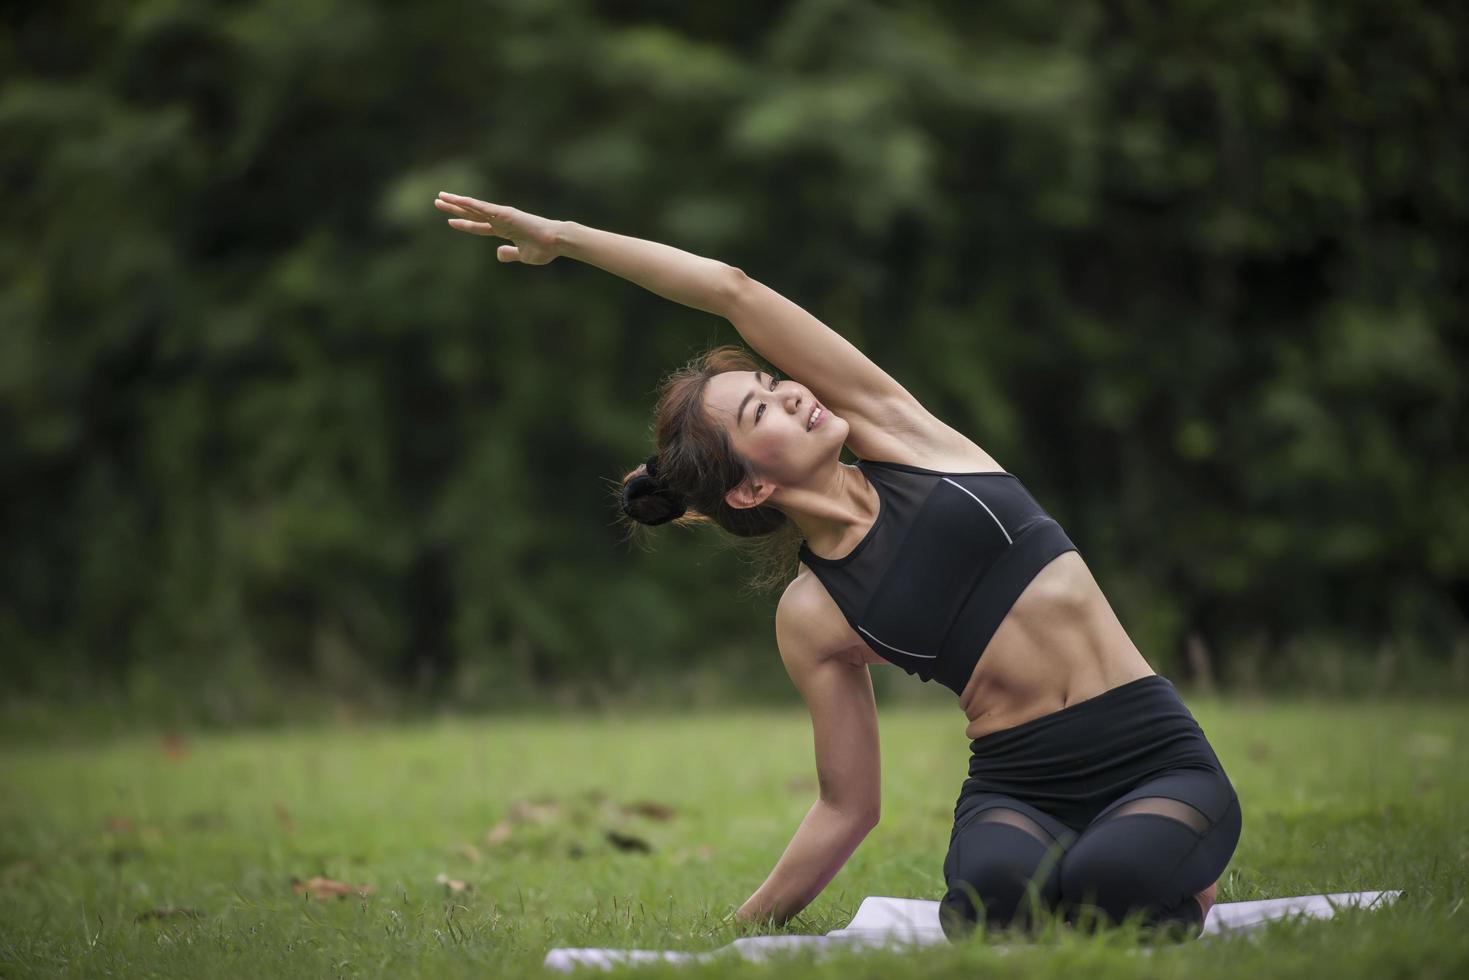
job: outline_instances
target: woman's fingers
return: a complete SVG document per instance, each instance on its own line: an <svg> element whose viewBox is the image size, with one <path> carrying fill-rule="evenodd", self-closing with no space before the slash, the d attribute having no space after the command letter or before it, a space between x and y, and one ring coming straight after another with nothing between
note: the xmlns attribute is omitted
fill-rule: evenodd
<svg viewBox="0 0 1469 980"><path fill-rule="evenodd" d="M493 221L498 218L502 218L509 209L470 197L444 192L440 192L439 198L449 203L482 216L481 220Z"/></svg>
<svg viewBox="0 0 1469 980"><path fill-rule="evenodd" d="M434 203L435 207L442 211L461 217L472 217L471 212L459 206L442 199L435 199Z"/></svg>
<svg viewBox="0 0 1469 980"><path fill-rule="evenodd" d="M519 229L521 234L517 235L517 213L514 209L447 192L440 192L434 203L439 210L454 217L448 218L448 223L453 229L480 236L495 236L515 240L525 234L524 229ZM503 263L523 262L518 246L512 244L499 246L496 253L497 259Z"/></svg>
<svg viewBox="0 0 1469 980"><path fill-rule="evenodd" d="M453 226L462 230L472 230L453 223L456 218L487 229L501 236L512 240L517 236L513 210L475 201L473 205L461 202L474 200L461 198L456 195L442 195L433 202L440 211L456 216L449 221ZM477 228L474 233L481 234L488 233Z"/></svg>
<svg viewBox="0 0 1469 980"><path fill-rule="evenodd" d="M499 234L489 223L479 222L461 218L450 218L447 223L454 229L481 236L490 236Z"/></svg>
<svg viewBox="0 0 1469 980"><path fill-rule="evenodd" d="M485 217L481 210L468 208L448 200L446 195L442 195L433 202L439 210L454 216L448 219L448 224L457 230L476 235L486 236L500 233Z"/></svg>
<svg viewBox="0 0 1469 980"><path fill-rule="evenodd" d="M436 199L434 203L438 209L448 214L473 221L488 222L495 220L491 216L478 209L473 209L450 203L441 199Z"/></svg>

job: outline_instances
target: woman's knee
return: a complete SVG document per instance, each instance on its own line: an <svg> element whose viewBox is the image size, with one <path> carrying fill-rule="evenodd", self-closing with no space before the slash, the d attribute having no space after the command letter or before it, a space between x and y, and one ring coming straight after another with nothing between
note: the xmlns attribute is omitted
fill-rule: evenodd
<svg viewBox="0 0 1469 980"><path fill-rule="evenodd" d="M941 921L946 935L953 939L966 935L980 922L991 929L1030 924L1041 908L1054 908L1059 896L1056 870L1059 856L1039 842L1027 840L1018 835L973 835L951 846L950 861L945 863L947 891L941 903Z"/></svg>
<svg viewBox="0 0 1469 980"><path fill-rule="evenodd" d="M1061 898L1071 919L1084 918L1089 911L1115 924L1140 913L1146 921L1195 916L1198 907L1191 897L1217 880L1227 864L1239 835L1240 822L1238 804L1229 804L1220 822L1201 831L1160 813L1135 813L1105 818L1088 830L1063 860L1059 877Z"/></svg>
<svg viewBox="0 0 1469 980"><path fill-rule="evenodd" d="M1155 861L1130 849L1105 847L1103 841L1090 840L1066 856L1059 873L1060 892L1068 918L1078 921L1090 914L1112 924L1119 923L1134 913L1148 913L1164 904L1164 872Z"/></svg>

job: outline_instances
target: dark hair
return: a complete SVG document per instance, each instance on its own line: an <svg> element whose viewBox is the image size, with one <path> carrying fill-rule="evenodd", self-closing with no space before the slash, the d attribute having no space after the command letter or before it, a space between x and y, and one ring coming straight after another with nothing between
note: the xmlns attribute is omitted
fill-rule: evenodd
<svg viewBox="0 0 1469 980"><path fill-rule="evenodd" d="M620 510L630 521L649 526L672 522L684 527L712 522L740 539L751 539L759 567L751 585L760 589L782 584L796 572L799 529L775 506L732 507L724 495L755 475L750 463L733 449L728 433L708 412L702 399L711 378L724 372L761 370L761 366L744 348L723 345L699 355L661 381L652 430L656 449L649 459L621 479Z"/></svg>

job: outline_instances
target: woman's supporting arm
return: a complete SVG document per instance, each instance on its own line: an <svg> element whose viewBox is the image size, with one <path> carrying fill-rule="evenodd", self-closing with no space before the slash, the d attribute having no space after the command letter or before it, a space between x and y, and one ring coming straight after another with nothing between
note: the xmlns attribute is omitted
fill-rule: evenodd
<svg viewBox="0 0 1469 980"><path fill-rule="evenodd" d="M763 884L738 910L737 918L745 921L782 923L802 910L824 889L872 828L873 823L866 818L839 810L819 799L807 813L780 859Z"/></svg>
<svg viewBox="0 0 1469 980"><path fill-rule="evenodd" d="M783 921L806 907L836 874L880 817L880 753L875 702L867 666L841 657L842 618L831 599L809 574L802 574L787 587L776 612L776 632L783 662L811 712L820 797L803 820L769 877L736 913L741 919Z"/></svg>

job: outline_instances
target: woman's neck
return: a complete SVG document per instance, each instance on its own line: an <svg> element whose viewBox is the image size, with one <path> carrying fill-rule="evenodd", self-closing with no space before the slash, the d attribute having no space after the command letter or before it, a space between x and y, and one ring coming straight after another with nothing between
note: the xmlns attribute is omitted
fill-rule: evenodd
<svg viewBox="0 0 1469 980"><path fill-rule="evenodd" d="M880 506L877 490L858 467L837 462L829 474L824 474L810 485L782 487L771 500L800 530L810 549L819 554L845 553L844 543L853 543L867 531L876 519Z"/></svg>

